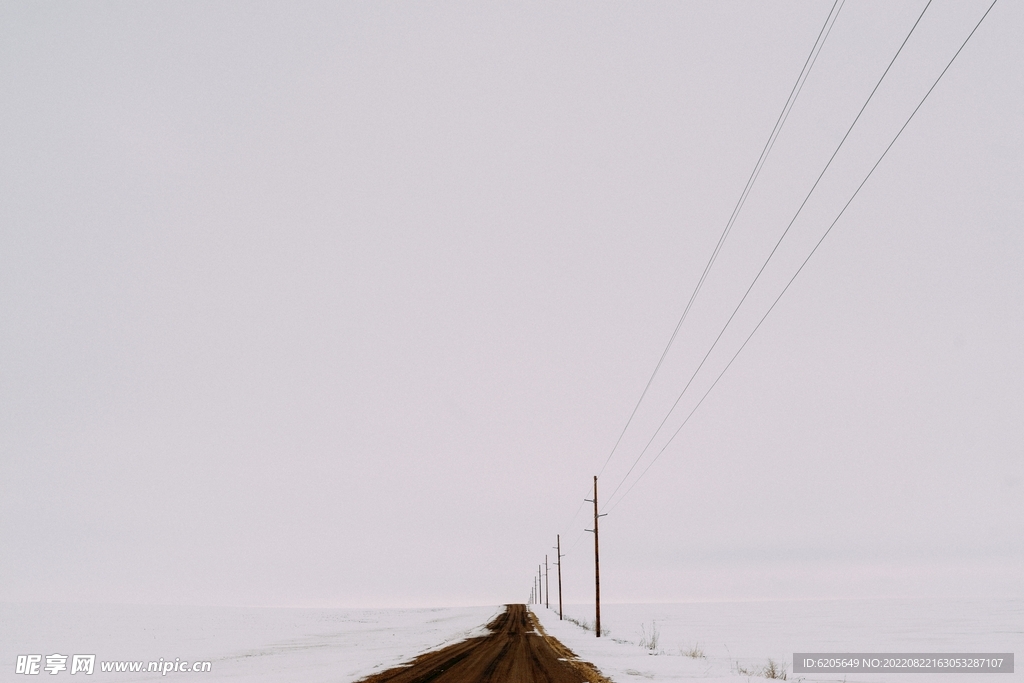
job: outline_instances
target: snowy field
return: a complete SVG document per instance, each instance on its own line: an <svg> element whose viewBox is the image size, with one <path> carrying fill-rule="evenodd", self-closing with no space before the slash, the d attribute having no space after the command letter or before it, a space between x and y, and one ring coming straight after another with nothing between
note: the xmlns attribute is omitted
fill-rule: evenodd
<svg viewBox="0 0 1024 683"><path fill-rule="evenodd" d="M602 605L602 629L608 636L600 639L572 623L558 620L557 611L533 606L545 629L618 683L706 678L721 681L764 680L741 671L761 671L770 659L785 665L789 680L867 682L877 683L910 681L924 683L935 676L928 674L855 674L823 676L791 673L793 652L1015 652L1018 657L1024 650L1024 599L893 600L800 601L621 605ZM941 680L958 683L1024 680L1017 662L1014 674L942 674ZM569 605L564 610L565 616L593 624L593 605ZM653 651L639 646L656 629L657 647Z"/></svg>
<svg viewBox="0 0 1024 683"><path fill-rule="evenodd" d="M484 632L483 626L504 608L498 606L426 609L309 609L33 604L0 604L0 680L33 680L14 673L17 655L50 655L96 654L95 674L83 680L104 681L157 680L350 682L403 662L423 652ZM670 680L763 681L743 672L761 669L770 658L786 665L790 680L841 681L843 676L827 678L792 674L793 651L1024 652L1024 600L929 600L698 603L658 605L603 605L602 625L609 635L601 640L569 621L558 622L556 611L534 607L546 630L618 683ZM129 673L99 671L103 661L175 661L211 661L210 672ZM932 677L925 674L846 675L845 681L926 683ZM1019 674L943 675L951 683L1016 681L1024 678ZM565 614L581 621L593 620L591 606L569 605ZM656 628L659 642L653 652L639 645ZM61 680L68 670L51 675L41 669L42 680ZM685 656L697 649L704 657Z"/></svg>
<svg viewBox="0 0 1024 683"><path fill-rule="evenodd" d="M0 603L0 680L83 680L80 675L71 676L69 658L68 669L51 675L41 669L40 678L15 675L17 656L30 654L51 655L96 654L95 673L84 681L215 681L252 681L317 683L355 681L377 671L390 668L418 654L487 632L484 625L505 608L499 606L432 609L279 609L264 608L29 604ZM100 661L157 661L211 661L210 671L156 673L100 672Z"/></svg>

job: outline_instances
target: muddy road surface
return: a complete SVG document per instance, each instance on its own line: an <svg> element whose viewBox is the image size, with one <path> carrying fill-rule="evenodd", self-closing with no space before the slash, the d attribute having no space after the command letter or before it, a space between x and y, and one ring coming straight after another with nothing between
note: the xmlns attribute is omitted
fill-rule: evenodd
<svg viewBox="0 0 1024 683"><path fill-rule="evenodd" d="M533 615L522 604L506 605L506 611L488 624L491 634L460 642L440 650L423 654L410 663L365 678L361 683L609 683L591 664L579 661L572 652L552 637L544 635Z"/></svg>

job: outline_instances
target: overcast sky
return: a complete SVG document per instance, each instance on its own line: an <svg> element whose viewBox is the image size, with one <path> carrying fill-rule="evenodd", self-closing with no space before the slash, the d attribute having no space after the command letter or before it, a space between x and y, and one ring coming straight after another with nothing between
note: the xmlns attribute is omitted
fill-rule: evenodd
<svg viewBox="0 0 1024 683"><path fill-rule="evenodd" d="M562 534L566 600L592 600L593 549L587 507L573 516L608 457L689 299L832 5L823 2L471 3L0 2L0 600L337 606L442 605L525 601L536 566ZM603 599L609 602L941 595L1024 595L1024 47L1024 4L1003 0L994 9L770 316L692 418L628 495L620 497L668 438L658 436L601 520ZM602 498L616 489L738 302L925 4L847 2L767 162L667 360L600 480ZM729 330L666 425L675 430L753 328L989 5L935 0Z"/></svg>

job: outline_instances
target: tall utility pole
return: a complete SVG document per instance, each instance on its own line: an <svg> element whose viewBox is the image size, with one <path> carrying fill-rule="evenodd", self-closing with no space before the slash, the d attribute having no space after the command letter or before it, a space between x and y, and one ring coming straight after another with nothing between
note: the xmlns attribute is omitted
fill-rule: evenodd
<svg viewBox="0 0 1024 683"><path fill-rule="evenodd" d="M545 555L544 575L545 587L545 607L550 610L550 601L549 578L549 573L548 556Z"/></svg>
<svg viewBox="0 0 1024 683"><path fill-rule="evenodd" d="M560 535L556 535L557 568L558 584L559 610L559 617L562 621L562 596L561 573L561 569L560 562L562 555L560 551Z"/></svg>
<svg viewBox="0 0 1024 683"><path fill-rule="evenodd" d="M543 601L543 588L541 566L539 563L538 568L537 580L538 590L538 598L537 603L542 605Z"/></svg>
<svg viewBox="0 0 1024 683"><path fill-rule="evenodd" d="M598 522L600 516L605 516L607 515L598 513L598 496L597 477L595 474L594 479L594 498L592 501L594 505L594 529L588 531L594 533L595 547L595 625L596 637L601 637L600 612L600 586L599 563L599 545ZM586 502L591 502L589 498Z"/></svg>

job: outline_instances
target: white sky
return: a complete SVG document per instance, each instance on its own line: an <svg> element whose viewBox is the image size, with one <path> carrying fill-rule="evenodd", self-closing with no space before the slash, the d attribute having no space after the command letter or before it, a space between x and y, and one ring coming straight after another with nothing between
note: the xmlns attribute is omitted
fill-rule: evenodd
<svg viewBox="0 0 1024 683"><path fill-rule="evenodd" d="M592 551L585 512L572 516L620 433L714 246L832 3L5 3L0 14L0 599L328 606L468 604L526 600L535 566L562 533L567 600L590 599ZM785 297L679 437L601 526L604 601L936 595L1022 595L1024 562L1024 231L1024 4L1003 0L995 8ZM604 496L616 487L774 244L924 4L849 0L663 371L600 481ZM936 0L748 303L693 388L703 391L742 341L989 4Z"/></svg>

